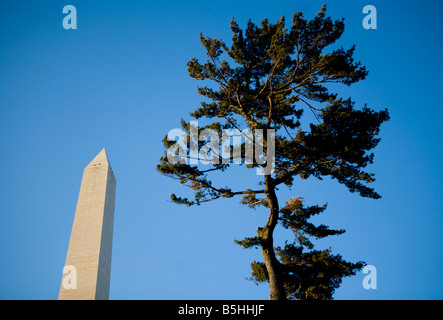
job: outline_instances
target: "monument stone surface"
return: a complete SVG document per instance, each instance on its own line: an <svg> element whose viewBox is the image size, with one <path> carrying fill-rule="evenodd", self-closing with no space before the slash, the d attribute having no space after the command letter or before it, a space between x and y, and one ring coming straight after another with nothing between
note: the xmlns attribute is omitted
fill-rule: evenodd
<svg viewBox="0 0 443 320"><path fill-rule="evenodd" d="M109 299L111 263L114 216L114 210L116 186L116 181L104 148L84 169L69 245L64 270L70 270L69 286L64 278L69 275L64 273L59 294L59 300L96 300Z"/></svg>

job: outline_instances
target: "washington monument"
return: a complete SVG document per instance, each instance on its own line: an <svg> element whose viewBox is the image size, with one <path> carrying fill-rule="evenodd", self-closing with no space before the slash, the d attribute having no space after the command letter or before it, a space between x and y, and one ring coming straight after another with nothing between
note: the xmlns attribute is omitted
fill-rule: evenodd
<svg viewBox="0 0 443 320"><path fill-rule="evenodd" d="M115 197L116 187L116 181L104 148L84 169L71 235L59 295L59 300L82 300L109 299L110 279Z"/></svg>

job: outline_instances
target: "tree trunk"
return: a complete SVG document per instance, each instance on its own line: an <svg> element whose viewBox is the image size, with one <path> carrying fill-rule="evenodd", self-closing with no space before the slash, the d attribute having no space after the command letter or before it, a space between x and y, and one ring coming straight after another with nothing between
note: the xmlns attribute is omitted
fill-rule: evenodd
<svg viewBox="0 0 443 320"><path fill-rule="evenodd" d="M269 176L265 176L265 192L269 201L270 215L267 224L262 228L258 228L257 233L261 239L262 255L263 253L264 262L268 272L269 277L270 293L269 300L282 300L286 299L286 293L284 288L280 262L277 260L273 246L273 232L278 220L279 209L278 200L275 193L275 188L272 182L272 178Z"/></svg>

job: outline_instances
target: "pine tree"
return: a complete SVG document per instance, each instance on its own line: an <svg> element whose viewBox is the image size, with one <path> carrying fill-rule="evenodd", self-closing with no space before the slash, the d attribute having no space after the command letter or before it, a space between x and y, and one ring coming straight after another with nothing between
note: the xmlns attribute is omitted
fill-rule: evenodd
<svg viewBox="0 0 443 320"><path fill-rule="evenodd" d="M157 168L159 172L175 179L193 190L194 198L190 199L171 195L172 202L189 206L197 205L218 199L242 196L241 203L251 208L263 207L270 211L268 221L263 227L257 228L257 236L234 241L245 248L261 247L264 262L252 262L252 279L257 282L269 282L271 299L330 299L344 277L353 275L364 266L363 262L350 263L330 250L315 250L311 240L342 234L345 230L334 230L324 225L317 226L308 221L312 216L322 214L327 206L305 206L303 198L296 196L282 204L277 195L277 189L284 185L291 187L299 179L330 177L363 197L377 199L381 196L367 185L375 180L374 174L363 170L374 161L372 150L380 141L378 137L381 124L389 119L388 110L375 111L365 106L357 108L351 98L344 99L333 92L331 83L350 85L364 79L368 74L367 69L353 58L355 47L326 50L340 38L344 31L344 19L335 21L325 15L326 9L324 5L314 19L307 21L299 11L293 14L291 27L287 29L284 15L273 24L264 19L258 27L250 19L245 30L241 29L233 18L231 22L232 44L230 48L221 39L199 36L209 58L204 64L194 58L187 63L190 76L195 79L208 81L213 86L198 87L198 93L212 102L204 102L190 115L194 118L204 120L209 123L196 129L192 122L181 121L185 143L181 148L166 136L163 141L167 149ZM224 130L236 130L246 136L240 147L243 155L248 153L248 137L240 128L274 132L274 136L263 134L254 144L261 143L267 153L272 142L275 154L264 163L255 158L251 161L242 156L240 161L247 169L266 168L272 159L272 171L265 170L258 188L234 191L228 187L215 187L209 177L216 172L226 172L234 162L212 149L210 166L192 165L192 147L207 151L211 141L196 138L193 132L202 135L210 131L222 138ZM294 239L283 247L274 247L273 234L277 223L294 232ZM172 161L168 154L172 149L175 156L180 155L181 161ZM235 146L230 146L230 152L234 152Z"/></svg>

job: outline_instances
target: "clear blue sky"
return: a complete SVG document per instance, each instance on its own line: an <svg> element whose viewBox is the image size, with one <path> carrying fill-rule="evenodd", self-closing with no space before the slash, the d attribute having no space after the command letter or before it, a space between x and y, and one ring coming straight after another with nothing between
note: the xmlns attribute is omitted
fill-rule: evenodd
<svg viewBox="0 0 443 320"><path fill-rule="evenodd" d="M0 15L0 299L57 299L83 169L104 146L117 180L111 288L110 299L268 299L268 285L257 285L243 279L250 276L250 262L261 257L260 250L244 250L232 241L255 235L256 227L266 224L266 211L253 211L233 200L220 200L195 208L182 207L168 202L170 193L187 194L180 184L159 174L155 167L164 150L161 140L168 131L179 126L180 117L190 120L189 113L199 106L198 82L188 77L186 63L191 57L205 58L198 33L230 41L229 23L233 15L243 28L249 18L258 23L266 16L271 22L284 15L289 18L294 11L301 11L311 19L325 2L328 6L327 14L336 19L345 18L346 30L340 42L346 47L357 44L355 55L370 71L368 79L342 92L377 110L388 107L392 120L382 126L380 145L375 149L375 163L371 168L376 174L375 188L384 197L378 201L362 198L336 183L310 181L295 186L292 191L281 191L281 197L302 196L310 203L329 203L328 210L317 220L334 227L348 230L344 235L319 242L319 247L330 247L349 261L363 260L377 268L377 290L366 290L362 288L363 273L345 280L335 295L335 299L443 299L442 172L441 90L442 60L441 21L442 3L434 1L257 1L1 1ZM64 30L62 9L67 3L77 7L78 30ZM364 30L362 9L367 3L377 7L378 30ZM278 233L277 240L281 244L287 234Z"/></svg>

